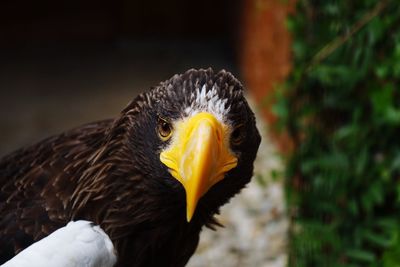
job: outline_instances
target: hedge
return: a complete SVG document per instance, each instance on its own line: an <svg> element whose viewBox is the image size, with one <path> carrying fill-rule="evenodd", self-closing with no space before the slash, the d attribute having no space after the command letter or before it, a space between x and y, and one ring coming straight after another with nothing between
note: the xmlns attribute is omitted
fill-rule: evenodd
<svg viewBox="0 0 400 267"><path fill-rule="evenodd" d="M396 0L324 0L298 0L295 14L289 18L287 25L293 36L293 70L287 82L281 89L274 109L279 117L279 122L289 133L295 145L287 160L286 181L288 212L291 218L289 266L313 267L338 266L400 266L400 67L400 2Z"/></svg>

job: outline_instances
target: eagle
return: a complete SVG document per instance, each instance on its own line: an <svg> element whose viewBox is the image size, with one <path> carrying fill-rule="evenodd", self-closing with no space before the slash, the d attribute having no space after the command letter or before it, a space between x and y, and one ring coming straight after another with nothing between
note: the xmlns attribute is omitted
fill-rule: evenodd
<svg viewBox="0 0 400 267"><path fill-rule="evenodd" d="M48 236L33 244L19 253L0 267L113 267L116 262L116 257L113 245L109 238L100 227L95 225L91 222L85 221L71 221L66 226L57 230Z"/></svg>
<svg viewBox="0 0 400 267"><path fill-rule="evenodd" d="M100 226L111 239L117 254L117 267L167 266L174 267L185 266L198 244L200 232L204 226L213 229L221 225L215 217L220 207L226 203L250 181L253 173L253 165L261 139L257 129L254 115L245 98L242 83L226 70L215 72L210 69L191 69L141 93L128 104L116 118L89 123L18 150L0 159L0 264L5 262L25 248L64 226L70 221L85 220Z"/></svg>

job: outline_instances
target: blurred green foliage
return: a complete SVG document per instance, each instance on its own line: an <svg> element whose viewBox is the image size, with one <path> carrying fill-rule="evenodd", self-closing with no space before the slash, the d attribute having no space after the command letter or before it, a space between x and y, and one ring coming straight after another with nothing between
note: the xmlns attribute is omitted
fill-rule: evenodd
<svg viewBox="0 0 400 267"><path fill-rule="evenodd" d="M280 119L280 124L289 132L295 143L295 149L289 156L287 168L287 189L288 211L292 220L289 265L305 267L342 266L400 266L400 2L396 0L360 0L356 1L342 0L309 1L298 0L296 13L286 22L293 35L293 71L287 83L278 94L278 99L274 109Z"/></svg>

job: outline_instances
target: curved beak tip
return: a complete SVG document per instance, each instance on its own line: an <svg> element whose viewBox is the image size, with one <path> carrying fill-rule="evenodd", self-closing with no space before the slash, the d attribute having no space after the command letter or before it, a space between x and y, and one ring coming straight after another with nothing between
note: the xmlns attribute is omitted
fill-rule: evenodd
<svg viewBox="0 0 400 267"><path fill-rule="evenodd" d="M193 218L194 211L191 211L187 210L186 215L187 222L190 223L192 218Z"/></svg>

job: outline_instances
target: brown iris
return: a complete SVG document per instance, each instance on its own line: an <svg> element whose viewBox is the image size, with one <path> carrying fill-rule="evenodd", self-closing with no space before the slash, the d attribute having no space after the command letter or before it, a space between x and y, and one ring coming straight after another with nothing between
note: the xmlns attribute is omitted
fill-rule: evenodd
<svg viewBox="0 0 400 267"><path fill-rule="evenodd" d="M245 133L245 128L243 124L239 124L241 125L237 125L233 130L231 134L231 143L234 145L238 145L242 143L244 139Z"/></svg>
<svg viewBox="0 0 400 267"><path fill-rule="evenodd" d="M172 129L172 125L166 120L162 118L159 118L158 121L157 130L160 138L164 141L168 140L171 136L173 131Z"/></svg>

